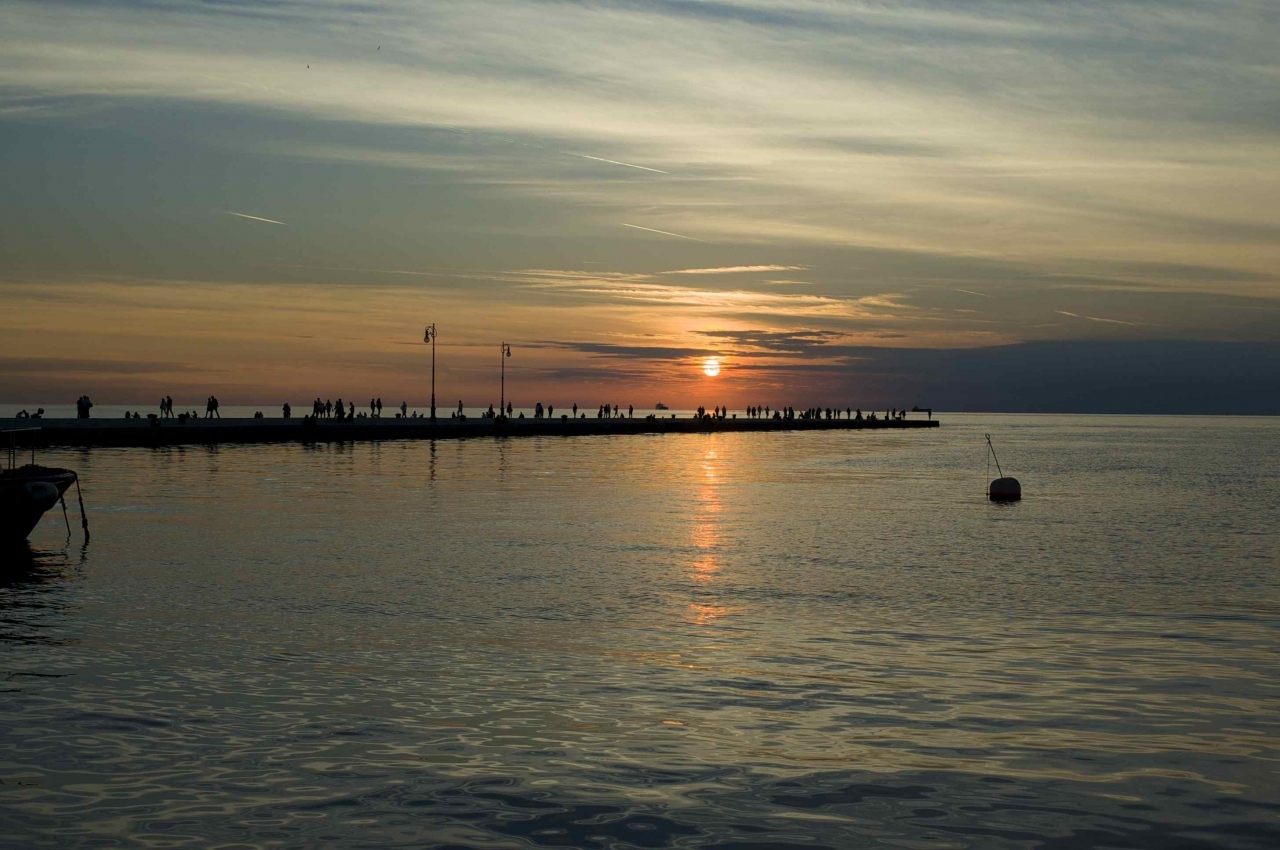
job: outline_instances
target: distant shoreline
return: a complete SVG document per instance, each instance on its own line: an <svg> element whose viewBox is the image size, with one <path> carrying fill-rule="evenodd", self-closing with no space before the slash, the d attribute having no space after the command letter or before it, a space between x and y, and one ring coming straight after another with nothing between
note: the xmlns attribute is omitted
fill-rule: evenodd
<svg viewBox="0 0 1280 850"><path fill-rule="evenodd" d="M899 430L940 427L939 419L927 420L924 414L912 414L920 418L900 420L786 420L734 418L704 420L693 418L595 418L513 419L503 422L482 418L455 419L371 418L340 422L332 419L199 419L180 424L176 419L161 419L156 426L148 419L0 419L0 429L38 428L41 433L32 435L38 447L145 447L234 443L319 443L362 441L452 439L482 437L570 436L599 436L636 434L809 431L826 430Z"/></svg>

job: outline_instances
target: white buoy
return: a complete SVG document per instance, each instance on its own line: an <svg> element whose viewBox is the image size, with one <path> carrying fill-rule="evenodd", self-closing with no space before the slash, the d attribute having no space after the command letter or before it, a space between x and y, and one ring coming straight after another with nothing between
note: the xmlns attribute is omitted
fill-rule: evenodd
<svg viewBox="0 0 1280 850"><path fill-rule="evenodd" d="M991 501L1000 501L1004 502L1019 501L1021 497L1021 484L1016 478L1004 476L992 443L990 434L985 434L989 450L988 475L991 458L995 460L1000 477L990 482L988 490L988 496Z"/></svg>

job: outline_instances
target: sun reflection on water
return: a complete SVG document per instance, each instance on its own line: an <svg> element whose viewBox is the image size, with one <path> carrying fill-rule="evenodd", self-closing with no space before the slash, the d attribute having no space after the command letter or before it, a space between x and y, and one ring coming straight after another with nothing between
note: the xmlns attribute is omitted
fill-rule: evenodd
<svg viewBox="0 0 1280 850"><path fill-rule="evenodd" d="M691 541L694 548L693 558L689 565L689 577L703 592L712 588L722 570L721 555L722 540L719 528L719 522L723 507L720 497L717 473L717 456L714 449L707 449L702 460L703 482L698 490L691 531ZM703 599L690 602L690 617L695 624L701 626L709 625L728 613L728 609L714 600Z"/></svg>

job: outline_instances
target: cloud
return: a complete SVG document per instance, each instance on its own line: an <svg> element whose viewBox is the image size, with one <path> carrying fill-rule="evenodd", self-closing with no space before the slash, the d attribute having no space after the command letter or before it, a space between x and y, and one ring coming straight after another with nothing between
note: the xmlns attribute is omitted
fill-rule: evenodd
<svg viewBox="0 0 1280 850"><path fill-rule="evenodd" d="M714 355L718 353L715 349L708 349L645 345L628 345L609 343L587 342L549 341L542 344L547 346L610 358L623 359L636 359L650 361L677 361Z"/></svg>
<svg viewBox="0 0 1280 850"><path fill-rule="evenodd" d="M1048 263L1080 255L1142 261L1161 254L1195 265L1227 235L1263 249L1275 238L1260 198L1275 188L1271 47L1265 28L1250 26L1253 4L1226 0L1215 14L1186 3L1153 17L1139 4L1031 4L995 1L969 6L926 0L895 4L613 2L590 5L502 0L494 4L449 4L434 10L429 27L409 0L371 2L40 4L9 6L0 52L9 91L29 99L85 96L99 103L129 100L226 106L371 127L447 130L466 142L473 165L490 160L497 144L552 173L561 154L679 177L617 186L593 173L558 174L526 184L527 192L620 211L663 209L665 234L698 233L701 239L868 245L1029 258ZM411 153L355 146L347 154L392 167L416 162ZM1274 252L1237 251L1230 264L1244 272L1274 267ZM1167 217L1178 209L1197 209L1195 220Z"/></svg>
<svg viewBox="0 0 1280 850"><path fill-rule="evenodd" d="M794 354L812 353L838 340L845 338L845 334L837 331L800 329L802 330L708 330L698 331L699 335L711 338L739 349Z"/></svg>
<svg viewBox="0 0 1280 850"><path fill-rule="evenodd" d="M171 362L137 361L122 360L44 357L23 358L19 357L0 358L0 372L8 373L67 374L89 374L125 376L134 375L194 373L209 370L188 364Z"/></svg>
<svg viewBox="0 0 1280 850"><path fill-rule="evenodd" d="M663 272L662 274L678 274L705 275L743 273L772 272L804 270L806 266L768 265L746 265L742 266L729 266L713 268L700 268L675 270Z"/></svg>
<svg viewBox="0 0 1280 850"><path fill-rule="evenodd" d="M882 295L846 298L800 293L763 292L743 289L723 290L681 286L652 282L647 275L601 275L596 273L553 270L528 270L523 272L526 287L563 292L622 302L639 302L656 307L689 308L743 315L755 314L800 317L809 316L836 319L891 319L895 314L912 309L897 300L900 296Z"/></svg>

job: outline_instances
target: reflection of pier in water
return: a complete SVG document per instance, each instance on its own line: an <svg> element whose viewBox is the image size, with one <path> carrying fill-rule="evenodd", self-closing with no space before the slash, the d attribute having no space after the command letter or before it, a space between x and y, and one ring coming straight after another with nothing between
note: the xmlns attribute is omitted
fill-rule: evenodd
<svg viewBox="0 0 1280 850"><path fill-rule="evenodd" d="M514 419L504 422L491 419L441 420L379 418L350 421L291 419L242 419L196 420L180 424L174 420L98 420L44 419L38 436L42 447L151 447L229 443L332 443L362 441L542 436L612 436L633 434L891 430L939 427L937 419L872 420L782 420L741 418L701 419L688 416L681 418L587 419ZM12 420L0 420L0 428Z"/></svg>

